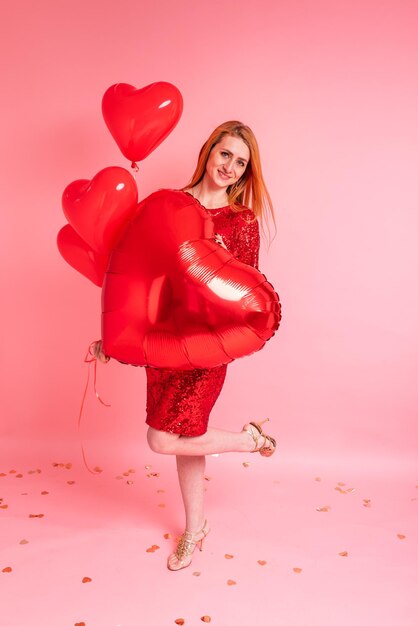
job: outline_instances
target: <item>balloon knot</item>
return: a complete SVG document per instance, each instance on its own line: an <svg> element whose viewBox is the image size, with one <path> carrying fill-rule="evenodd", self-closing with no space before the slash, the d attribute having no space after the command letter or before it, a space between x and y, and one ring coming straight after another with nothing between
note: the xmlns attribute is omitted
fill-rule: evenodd
<svg viewBox="0 0 418 626"><path fill-rule="evenodd" d="M132 160L131 167L135 172L138 172L139 170L139 168L136 162Z"/></svg>

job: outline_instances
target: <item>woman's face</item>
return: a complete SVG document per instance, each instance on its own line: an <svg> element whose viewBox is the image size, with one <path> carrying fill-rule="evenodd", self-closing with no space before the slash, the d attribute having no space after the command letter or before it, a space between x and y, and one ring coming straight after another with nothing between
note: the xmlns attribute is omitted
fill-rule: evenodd
<svg viewBox="0 0 418 626"><path fill-rule="evenodd" d="M246 168L250 158L250 152L248 147L242 139L233 135L226 135L212 149L206 164L205 178L209 180L213 186L220 188L226 188L238 181L243 174Z"/></svg>

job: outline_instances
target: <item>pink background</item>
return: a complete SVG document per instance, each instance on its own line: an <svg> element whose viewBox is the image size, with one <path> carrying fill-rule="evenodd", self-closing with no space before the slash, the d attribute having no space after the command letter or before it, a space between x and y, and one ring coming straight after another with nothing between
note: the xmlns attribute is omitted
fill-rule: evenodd
<svg viewBox="0 0 418 626"><path fill-rule="evenodd" d="M1 238L3 299L1 333L2 420L1 425L3 472L20 459L22 467L70 458L82 473L77 418L87 373L83 358L90 342L100 337L100 290L65 263L55 246L57 232L66 222L59 203L64 187L74 179L91 177L110 164L130 168L106 128L101 115L101 96L112 83L126 82L139 87L162 79L176 84L186 101L181 121L166 141L141 164L137 179L140 198L160 187L182 187L191 177L199 147L215 125L232 118L251 125L260 143L265 178L276 208L278 233L270 248L263 246L260 265L281 296L284 320L275 338L259 353L231 365L224 391L214 410L211 424L237 430L250 418L269 417L281 449L275 469L306 467L315 474L320 467L349 468L360 476L381 476L378 491L384 497L386 483L398 475L409 499L416 481L417 422L418 190L418 4L407 0L308 0L227 2L191 0L141 2L129 1L15 2L2 9L0 48L2 62L1 169L2 187ZM98 391L112 406L106 410L89 391L81 431L90 464L110 468L113 464L145 463L149 456L144 437L145 371L113 363L98 368ZM300 624L344 624L338 610L329 622L304 621ZM359 609L356 624L384 623L371 620ZM298 624L296 614L282 610L288 624ZM177 494L173 508L181 526L181 509ZM247 499L249 486L242 486L242 495ZM389 507L403 508L390 499Z"/></svg>

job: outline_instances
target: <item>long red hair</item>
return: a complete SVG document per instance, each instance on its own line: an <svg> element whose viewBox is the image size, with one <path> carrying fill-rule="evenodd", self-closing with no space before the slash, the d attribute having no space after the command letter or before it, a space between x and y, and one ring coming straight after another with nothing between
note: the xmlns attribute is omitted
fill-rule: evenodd
<svg viewBox="0 0 418 626"><path fill-rule="evenodd" d="M262 221L270 216L275 224L273 205L262 175L261 163L258 145L253 132L249 127L238 121L228 121L216 127L200 150L196 168L189 184L184 189L195 187L203 178L205 173L207 160L213 147L222 140L224 136L231 135L241 138L248 147L250 152L250 158L244 173L236 183L227 188L230 207L237 212L250 208L254 214L254 216Z"/></svg>

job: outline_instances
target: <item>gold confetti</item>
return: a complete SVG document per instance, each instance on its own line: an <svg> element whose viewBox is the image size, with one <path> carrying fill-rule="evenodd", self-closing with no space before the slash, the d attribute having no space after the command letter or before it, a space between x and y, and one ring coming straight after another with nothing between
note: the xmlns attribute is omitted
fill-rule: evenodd
<svg viewBox="0 0 418 626"><path fill-rule="evenodd" d="M1 474L0 472L0 477L3 477L7 475L7 474L2 472Z"/></svg>
<svg viewBox="0 0 418 626"><path fill-rule="evenodd" d="M158 488L157 493L165 493L165 490L163 489L159 489Z"/></svg>
<svg viewBox="0 0 418 626"><path fill-rule="evenodd" d="M348 493L340 487L336 486L338 487L335 487L335 491L336 490L341 493L344 494Z"/></svg>
<svg viewBox="0 0 418 626"><path fill-rule="evenodd" d="M67 484L71 485L75 484L75 481L74 480L70 480L66 482L68 483Z"/></svg>
<svg viewBox="0 0 418 626"><path fill-rule="evenodd" d="M98 473L100 473L104 470L98 466L97 466L93 468L94 471Z"/></svg>
<svg viewBox="0 0 418 626"><path fill-rule="evenodd" d="M233 555L229 554L226 554L224 555L226 559L230 559L234 558Z"/></svg>
<svg viewBox="0 0 418 626"><path fill-rule="evenodd" d="M134 483L135 482L131 480L127 480L126 483L129 485L133 485Z"/></svg>
<svg viewBox="0 0 418 626"><path fill-rule="evenodd" d="M327 512L329 511L331 507L329 506L324 506L322 507L318 507L317 506L316 511L321 512Z"/></svg>
<svg viewBox="0 0 418 626"><path fill-rule="evenodd" d="M236 585L237 584L235 580L229 579L227 581L227 585L232 586L232 585Z"/></svg>
<svg viewBox="0 0 418 626"><path fill-rule="evenodd" d="M340 486L345 486L345 483L343 482L337 482L337 485Z"/></svg>
<svg viewBox="0 0 418 626"><path fill-rule="evenodd" d="M12 474L15 473L17 472L15 471L17 470L13 469L8 472Z"/></svg>
<svg viewBox="0 0 418 626"><path fill-rule="evenodd" d="M127 471L123 473L123 476L127 477L128 475L129 477L129 472Z"/></svg>
<svg viewBox="0 0 418 626"><path fill-rule="evenodd" d="M44 517L44 514L29 514L29 518L40 518Z"/></svg>
<svg viewBox="0 0 418 626"><path fill-rule="evenodd" d="M23 476L23 474L18 474L14 477L18 478L22 478Z"/></svg>
<svg viewBox="0 0 418 626"><path fill-rule="evenodd" d="M303 571L302 568L296 567L295 568L294 566L293 571L298 574L302 572Z"/></svg>
<svg viewBox="0 0 418 626"><path fill-rule="evenodd" d="M154 544L155 545L153 545L149 548L146 549L146 552L152 553L159 549L159 546Z"/></svg>
<svg viewBox="0 0 418 626"><path fill-rule="evenodd" d="M146 465L145 468L147 470L149 470L153 467L150 465Z"/></svg>
<svg viewBox="0 0 418 626"><path fill-rule="evenodd" d="M369 508L371 507L371 500L369 499L363 499L363 506Z"/></svg>
<svg viewBox="0 0 418 626"><path fill-rule="evenodd" d="M212 622L211 621L211 617L206 615L201 617L201 621L202 621L206 623Z"/></svg>
<svg viewBox="0 0 418 626"><path fill-rule="evenodd" d="M204 478L206 481L210 481L211 479L211 477L206 475L205 474Z"/></svg>
<svg viewBox="0 0 418 626"><path fill-rule="evenodd" d="M47 491L43 491L42 490L41 495L47 495L50 493Z"/></svg>
<svg viewBox="0 0 418 626"><path fill-rule="evenodd" d="M257 561L259 565L264 566L267 562L264 560L259 560Z"/></svg>
<svg viewBox="0 0 418 626"><path fill-rule="evenodd" d="M250 466L250 463L248 462L243 462L242 465L246 468Z"/></svg>
<svg viewBox="0 0 418 626"><path fill-rule="evenodd" d="M67 463L66 465L65 463L65 468L67 469L71 469L72 467L72 463Z"/></svg>
<svg viewBox="0 0 418 626"><path fill-rule="evenodd" d="M165 539L170 539L172 535L169 533L165 533L164 536Z"/></svg>
<svg viewBox="0 0 418 626"><path fill-rule="evenodd" d="M201 575L201 572L199 571L195 571L194 573L193 571L193 576L197 576L197 577Z"/></svg>
<svg viewBox="0 0 418 626"><path fill-rule="evenodd" d="M158 477L161 475L158 473L152 472L146 475L146 476L150 478L151 477Z"/></svg>
<svg viewBox="0 0 418 626"><path fill-rule="evenodd" d="M10 567L6 567L2 569L2 572L7 573L12 572L12 568Z"/></svg>
<svg viewBox="0 0 418 626"><path fill-rule="evenodd" d="M132 468L131 468L127 470L129 471L127 472L131 473L135 473L136 470Z"/></svg>
<svg viewBox="0 0 418 626"><path fill-rule="evenodd" d="M406 537L405 535L401 534L397 534L397 537L401 540L405 539Z"/></svg>
<svg viewBox="0 0 418 626"><path fill-rule="evenodd" d="M318 482L321 482L322 478L321 480L321 477L315 477L315 479L314 480Z"/></svg>
<svg viewBox="0 0 418 626"><path fill-rule="evenodd" d="M79 622L81 623L77 623L73 626L86 626L85 623L86 622Z"/></svg>
<svg viewBox="0 0 418 626"><path fill-rule="evenodd" d="M348 556L348 552L347 551L343 551L338 554L343 557L347 557Z"/></svg>
<svg viewBox="0 0 418 626"><path fill-rule="evenodd" d="M93 580L89 577L83 577L82 582L83 583L87 583L92 581Z"/></svg>
<svg viewBox="0 0 418 626"><path fill-rule="evenodd" d="M28 540L24 539L23 539L21 540L20 540L19 544L24 545L24 544L28 544L29 543Z"/></svg>
<svg viewBox="0 0 418 626"><path fill-rule="evenodd" d="M351 493L355 492L355 488L350 488L346 490L348 492L346 493Z"/></svg>
<svg viewBox="0 0 418 626"><path fill-rule="evenodd" d="M175 620L175 624L177 624L179 626L183 626L185 624L185 620L182 618L178 618Z"/></svg>
<svg viewBox="0 0 418 626"><path fill-rule="evenodd" d="M7 509L8 507L8 505L6 504L2 504L1 506L0 504L0 508L3 509Z"/></svg>

